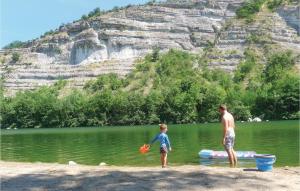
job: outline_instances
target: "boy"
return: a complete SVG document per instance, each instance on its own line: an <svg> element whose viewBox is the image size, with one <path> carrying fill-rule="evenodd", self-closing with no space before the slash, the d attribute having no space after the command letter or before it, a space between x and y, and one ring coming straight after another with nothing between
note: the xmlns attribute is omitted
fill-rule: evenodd
<svg viewBox="0 0 300 191"><path fill-rule="evenodd" d="M169 142L168 135L166 133L168 129L167 130L167 125L163 124L160 124L160 133L158 133L152 141L151 141L149 146L155 142L157 140L161 141L160 142L160 148L161 160L162 168L165 168L167 165L167 156L168 150L171 151L170 140Z"/></svg>

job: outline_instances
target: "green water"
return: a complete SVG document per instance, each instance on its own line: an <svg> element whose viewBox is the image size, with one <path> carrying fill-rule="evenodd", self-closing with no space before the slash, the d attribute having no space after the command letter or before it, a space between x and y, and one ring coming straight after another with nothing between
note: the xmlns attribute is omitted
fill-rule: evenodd
<svg viewBox="0 0 300 191"><path fill-rule="evenodd" d="M41 129L9 130L1 130L1 160L9 161L44 162L50 162L67 163L71 160L81 164L96 165L102 162L112 165L146 166L159 165L159 144L155 143L148 154L143 155L138 152L139 147L153 138L158 131L158 126L136 126L133 127L81 128L57 129ZM277 159L275 166L299 166L299 121L278 121L274 122L250 123L237 123L235 150L254 151L263 154L272 154L276 155ZM201 164L197 153L202 149L224 150L221 144L222 132L220 124L214 123L212 124L178 125L169 125L169 129L168 133L172 146L173 150L169 155L169 165L195 164ZM244 164L251 166L256 165L252 159L248 164L241 161L240 166ZM228 165L227 161L221 161L212 165Z"/></svg>

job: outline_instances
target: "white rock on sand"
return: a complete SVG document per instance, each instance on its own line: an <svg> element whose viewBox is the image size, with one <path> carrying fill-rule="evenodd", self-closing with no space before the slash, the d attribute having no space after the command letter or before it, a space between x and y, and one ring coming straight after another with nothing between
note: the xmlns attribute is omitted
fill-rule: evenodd
<svg viewBox="0 0 300 191"><path fill-rule="evenodd" d="M57 164L45 164L6 162L0 161L1 190L9 191L24 190L32 190L36 191L49 190L67 190L78 191L99 190L103 191L110 190L136 191L147 190L184 190L188 191L209 190L218 191L237 190L241 191L252 190L273 190L277 191L294 190L300 190L300 167L276 168L269 172L260 172L254 169L233 168L219 167L193 166L174 166L164 169L157 167L128 167L106 166L86 166L80 165L72 166Z"/></svg>
<svg viewBox="0 0 300 191"><path fill-rule="evenodd" d="M77 163L73 161L69 161L68 163L70 166L75 165L77 165Z"/></svg>
<svg viewBox="0 0 300 191"><path fill-rule="evenodd" d="M108 165L104 162L102 162L98 165L101 166L105 166Z"/></svg>

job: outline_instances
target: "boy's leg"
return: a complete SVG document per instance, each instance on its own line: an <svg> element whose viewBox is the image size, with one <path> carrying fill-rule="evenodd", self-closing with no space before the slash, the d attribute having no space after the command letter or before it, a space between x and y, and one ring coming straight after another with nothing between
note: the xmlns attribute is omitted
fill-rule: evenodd
<svg viewBox="0 0 300 191"><path fill-rule="evenodd" d="M164 165L166 168L167 164L167 153L163 154L165 155L164 160Z"/></svg>
<svg viewBox="0 0 300 191"><path fill-rule="evenodd" d="M167 153L161 153L161 163L163 168L167 166Z"/></svg>

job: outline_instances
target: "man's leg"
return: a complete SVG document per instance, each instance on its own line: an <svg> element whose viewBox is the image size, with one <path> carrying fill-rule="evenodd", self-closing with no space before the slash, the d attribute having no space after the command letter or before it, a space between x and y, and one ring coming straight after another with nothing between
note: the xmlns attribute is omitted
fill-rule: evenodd
<svg viewBox="0 0 300 191"><path fill-rule="evenodd" d="M237 158L236 153L233 148L231 149L233 158L234 166L235 168L237 164Z"/></svg>
<svg viewBox="0 0 300 191"><path fill-rule="evenodd" d="M235 137L233 137L232 140L232 149L231 149L234 161L234 165L236 168L237 162L237 158L236 153L233 148L235 143Z"/></svg>
<svg viewBox="0 0 300 191"><path fill-rule="evenodd" d="M232 151L233 145L232 147L233 139L232 141L231 137L226 137L225 140L225 144L224 146L226 151L228 155L228 159L231 167L234 165L234 161L233 157L234 157L232 153Z"/></svg>
<svg viewBox="0 0 300 191"><path fill-rule="evenodd" d="M234 165L234 161L233 156L231 150L231 148L226 148L226 151L228 155L228 159L231 167Z"/></svg>

